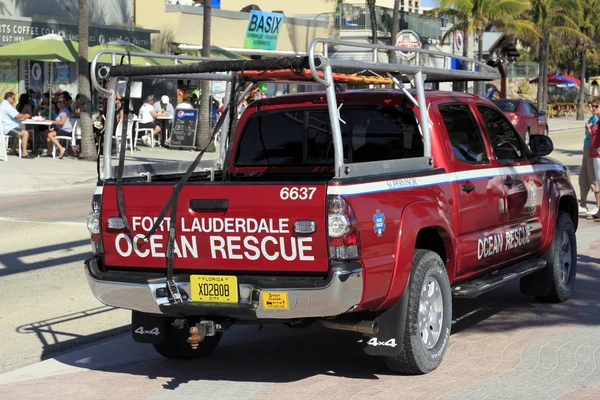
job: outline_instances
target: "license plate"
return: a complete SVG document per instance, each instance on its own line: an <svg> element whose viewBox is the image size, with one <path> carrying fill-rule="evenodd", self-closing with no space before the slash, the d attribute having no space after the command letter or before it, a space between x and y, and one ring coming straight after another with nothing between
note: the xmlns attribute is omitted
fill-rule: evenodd
<svg viewBox="0 0 600 400"><path fill-rule="evenodd" d="M221 276L199 275L190 275L190 284L191 298L192 302L206 302L229 303L238 303L238 291L237 276Z"/></svg>

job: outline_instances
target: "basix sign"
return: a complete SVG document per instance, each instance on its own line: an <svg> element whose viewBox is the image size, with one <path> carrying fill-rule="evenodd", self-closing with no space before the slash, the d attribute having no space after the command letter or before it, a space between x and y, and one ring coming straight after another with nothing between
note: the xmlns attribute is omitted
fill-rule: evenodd
<svg viewBox="0 0 600 400"><path fill-rule="evenodd" d="M278 37L282 27L284 16L284 14L279 13L261 12L263 11L252 10L246 32L244 43L244 48L271 50L275 50L277 45Z"/></svg>

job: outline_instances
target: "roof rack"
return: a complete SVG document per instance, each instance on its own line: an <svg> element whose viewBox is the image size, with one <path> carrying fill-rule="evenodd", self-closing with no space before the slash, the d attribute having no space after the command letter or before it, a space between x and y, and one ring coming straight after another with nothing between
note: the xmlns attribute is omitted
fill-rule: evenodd
<svg viewBox="0 0 600 400"><path fill-rule="evenodd" d="M501 78L498 70L481 61L432 50L409 48L418 55L411 62L389 63L376 62L381 52L401 51L396 46L362 43L325 38L317 38L311 42L307 56L257 60L238 60L166 55L153 55L152 58L164 58L173 60L173 65L151 66L116 65L116 55L147 56L142 54L106 50L98 53L92 61L92 72L100 56L105 53L113 54L111 67L103 67L99 72L100 77L110 80L109 90L100 87L95 76L91 77L95 88L109 95L109 103L107 111L107 129L112 129L114 107L110 102L114 100L114 88L119 77L151 77L230 81L245 79L251 82L268 81L310 80L325 87L333 137L335 177L341 178L384 173L400 168L418 169L423 168L433 168L434 162L431 152L431 144L429 128L429 117L425 99L424 82L487 81ZM343 146L336 95L336 82L351 83L393 83L418 107L420 116L420 127L424 143L424 157L417 159L389 161L386 165L387 170L381 172L381 165L373 163L344 164ZM372 50L373 62L328 58L330 45ZM443 68L421 64L423 58L428 61L432 58L442 59ZM463 60L464 70L451 70L451 59ZM402 83L411 82L416 88L416 99L407 91ZM105 162L104 177L112 177L110 162ZM105 154L111 154L110 139L105 141ZM322 46L322 55L316 55L316 46ZM197 62L181 64L181 60ZM382 75L374 80L373 73ZM364 76L366 70L372 78Z"/></svg>

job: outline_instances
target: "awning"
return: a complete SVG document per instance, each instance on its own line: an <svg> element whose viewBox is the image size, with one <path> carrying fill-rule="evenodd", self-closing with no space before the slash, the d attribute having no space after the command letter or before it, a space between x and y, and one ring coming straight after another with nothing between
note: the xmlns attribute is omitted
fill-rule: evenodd
<svg viewBox="0 0 600 400"><path fill-rule="evenodd" d="M561 79L566 82L565 86L580 86L580 80L577 79L571 76L564 74L566 75L554 74L560 79Z"/></svg>
<svg viewBox="0 0 600 400"><path fill-rule="evenodd" d="M551 85L565 85L565 86L569 85L573 86L578 85L581 83L576 78L572 78L573 80L568 79L564 76L562 76L558 74L554 74L552 75L548 75L548 84ZM529 83L536 84L538 83L538 78L537 78L530 80Z"/></svg>

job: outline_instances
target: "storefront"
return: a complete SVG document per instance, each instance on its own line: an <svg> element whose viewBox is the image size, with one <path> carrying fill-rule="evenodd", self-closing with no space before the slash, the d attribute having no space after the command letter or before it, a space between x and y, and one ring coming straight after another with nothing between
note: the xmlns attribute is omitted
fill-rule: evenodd
<svg viewBox="0 0 600 400"><path fill-rule="evenodd" d="M34 89L38 95L48 90L51 80L53 90L65 90L73 93L77 93L77 63L55 63L51 69L49 63L30 60L16 60L0 59L0 96L9 91L17 93L23 93L30 88ZM76 21L70 20L30 18L13 18L9 19L0 19L0 46L19 42L52 33L57 34L69 40L78 41L78 26ZM155 30L142 29L114 26L103 26L90 24L89 31L89 46L116 41L125 41L150 50L150 37L152 33L159 33ZM50 71L53 75L50 81Z"/></svg>

